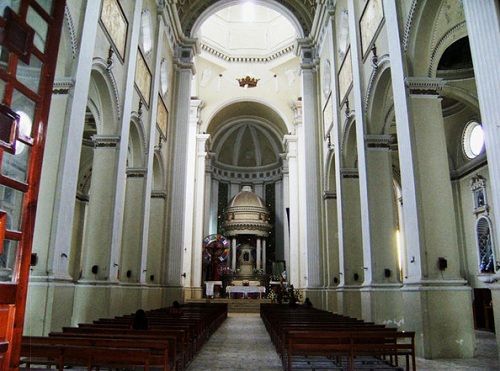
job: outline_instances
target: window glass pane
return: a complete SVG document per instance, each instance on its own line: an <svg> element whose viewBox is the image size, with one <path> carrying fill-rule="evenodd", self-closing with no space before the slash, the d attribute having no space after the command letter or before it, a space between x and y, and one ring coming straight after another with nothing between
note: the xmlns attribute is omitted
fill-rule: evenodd
<svg viewBox="0 0 500 371"><path fill-rule="evenodd" d="M50 16L52 13L53 1L51 0L37 0L37 2Z"/></svg>
<svg viewBox="0 0 500 371"><path fill-rule="evenodd" d="M484 144L484 133L481 125L476 125L472 130L470 136L470 146L472 154L476 155L476 156L480 154L482 151Z"/></svg>
<svg viewBox="0 0 500 371"><path fill-rule="evenodd" d="M10 230L20 230L21 212L24 193L4 185L0 185L0 208L7 213L6 228Z"/></svg>
<svg viewBox="0 0 500 371"><path fill-rule="evenodd" d="M5 89L5 85L6 85L5 81L1 80L0 81L0 102L4 101L3 100Z"/></svg>
<svg viewBox="0 0 500 371"><path fill-rule="evenodd" d="M8 7L9 7L16 13L18 13L20 8L21 0L1 0L0 3L0 15L3 16L5 8Z"/></svg>
<svg viewBox="0 0 500 371"><path fill-rule="evenodd" d="M4 152L2 163L2 174L4 175L20 181L26 181L28 166L30 147L19 141L16 144L16 150L15 154ZM11 108L14 111L20 116L19 131L25 136L31 136L33 118L35 107L35 103L15 89L13 97Z"/></svg>
<svg viewBox="0 0 500 371"><path fill-rule="evenodd" d="M30 62L29 66L25 64L20 60L19 61L17 68L16 76L17 80L21 82L26 86L35 92L38 92L39 86L42 63L35 55L31 55Z"/></svg>
<svg viewBox="0 0 500 371"><path fill-rule="evenodd" d="M45 52L45 45L48 29L48 25L46 21L31 7L29 7L27 15L27 23L33 28L35 32L34 39L34 44L40 51Z"/></svg>
<svg viewBox="0 0 500 371"><path fill-rule="evenodd" d="M7 69L9 54L8 50L4 47L0 46L0 69L4 69L3 70Z"/></svg>
<svg viewBox="0 0 500 371"><path fill-rule="evenodd" d="M0 282L7 282L12 281L12 279L15 267L16 253L18 242L9 240L4 240L4 249L3 254L0 255Z"/></svg>

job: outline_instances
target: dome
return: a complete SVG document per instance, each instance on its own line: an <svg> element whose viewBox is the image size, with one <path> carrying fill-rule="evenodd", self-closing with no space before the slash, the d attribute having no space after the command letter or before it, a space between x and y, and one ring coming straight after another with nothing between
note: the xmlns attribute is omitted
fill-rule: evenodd
<svg viewBox="0 0 500 371"><path fill-rule="evenodd" d="M230 201L226 210L225 215L224 229L227 236L244 235L254 235L266 237L271 229L269 222L269 213L262 199L253 192L250 186L244 186L241 191Z"/></svg>
<svg viewBox="0 0 500 371"><path fill-rule="evenodd" d="M228 205L228 209L236 207L254 207L263 208L267 213L267 209L265 205L263 200L253 192L249 186L243 186L242 191L235 195Z"/></svg>

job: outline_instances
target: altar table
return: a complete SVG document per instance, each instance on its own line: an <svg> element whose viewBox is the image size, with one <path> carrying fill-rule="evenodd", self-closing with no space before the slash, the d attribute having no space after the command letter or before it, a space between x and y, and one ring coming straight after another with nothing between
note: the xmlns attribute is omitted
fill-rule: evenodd
<svg viewBox="0 0 500 371"><path fill-rule="evenodd" d="M226 286L226 291L229 295L230 297L231 293L243 293L245 298L248 298L248 293L259 293L259 298L262 298L262 293L263 293L267 292L264 286Z"/></svg>

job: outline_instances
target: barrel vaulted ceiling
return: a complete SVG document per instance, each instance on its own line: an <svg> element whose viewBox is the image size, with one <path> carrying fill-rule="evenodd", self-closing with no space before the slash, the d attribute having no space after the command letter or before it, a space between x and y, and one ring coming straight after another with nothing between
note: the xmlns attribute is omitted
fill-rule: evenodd
<svg viewBox="0 0 500 371"><path fill-rule="evenodd" d="M181 23L184 35L190 36L194 24L198 18L206 9L223 0L177 0L176 6L180 22ZM267 0L270 2L274 2L282 5L292 12L296 17L302 28L305 36L309 35L311 30L317 5L317 0Z"/></svg>

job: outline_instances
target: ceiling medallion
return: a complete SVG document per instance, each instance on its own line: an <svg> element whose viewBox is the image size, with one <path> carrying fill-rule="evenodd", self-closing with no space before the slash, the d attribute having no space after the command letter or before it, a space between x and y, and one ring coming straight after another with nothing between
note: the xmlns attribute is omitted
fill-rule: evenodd
<svg viewBox="0 0 500 371"><path fill-rule="evenodd" d="M247 75L246 77L242 78L238 78L239 86L243 88L252 88L256 87L258 82L261 79L258 79L251 77Z"/></svg>

